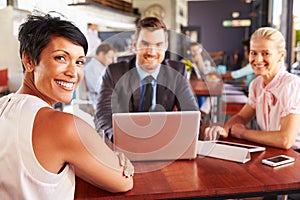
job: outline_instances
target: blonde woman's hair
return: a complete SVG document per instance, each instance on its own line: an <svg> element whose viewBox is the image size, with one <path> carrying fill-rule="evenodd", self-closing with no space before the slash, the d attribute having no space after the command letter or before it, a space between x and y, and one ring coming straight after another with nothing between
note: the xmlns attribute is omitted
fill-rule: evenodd
<svg viewBox="0 0 300 200"><path fill-rule="evenodd" d="M285 50L286 46L285 38L283 36L281 32L274 28L268 27L262 27L258 29L252 34L250 40L259 39L264 39L272 41L277 44L279 52L280 51Z"/></svg>

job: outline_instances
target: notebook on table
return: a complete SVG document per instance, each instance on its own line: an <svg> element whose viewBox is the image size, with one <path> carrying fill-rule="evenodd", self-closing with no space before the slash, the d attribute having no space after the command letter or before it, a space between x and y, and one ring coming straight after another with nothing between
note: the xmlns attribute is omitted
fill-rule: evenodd
<svg viewBox="0 0 300 200"><path fill-rule="evenodd" d="M123 152L131 161L148 161L188 159L194 159L197 155L197 145L200 123L200 111L182 111L180 112L150 112L128 113L114 113L112 117L113 124L114 144L115 151Z"/></svg>

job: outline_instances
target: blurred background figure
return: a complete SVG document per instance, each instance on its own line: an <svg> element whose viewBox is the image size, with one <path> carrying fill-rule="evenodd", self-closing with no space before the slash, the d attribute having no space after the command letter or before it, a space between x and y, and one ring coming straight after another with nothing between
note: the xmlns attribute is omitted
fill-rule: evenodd
<svg viewBox="0 0 300 200"><path fill-rule="evenodd" d="M295 74L300 75L300 41L297 42L297 47L295 48L296 56L296 62L292 64L291 69L291 73Z"/></svg>
<svg viewBox="0 0 300 200"><path fill-rule="evenodd" d="M94 56L96 54L96 50L97 48L101 43L101 39L98 34L98 28L97 24L92 23L88 23L87 32L88 47L88 51L87 56Z"/></svg>
<svg viewBox="0 0 300 200"><path fill-rule="evenodd" d="M99 90L102 78L102 74L104 74L106 67L112 63L115 52L115 50L112 45L106 42L104 42L100 44L96 50L96 55L93 57L91 59L86 65L84 70L85 72L85 78L87 89L88 95L88 99L92 101L93 103L93 107L95 108L97 97Z"/></svg>
<svg viewBox="0 0 300 200"><path fill-rule="evenodd" d="M194 42L190 44L190 57L192 58L190 58L193 63L197 68L198 69L203 72L204 70L204 62L203 58L201 54L203 52L203 48L202 45L196 42Z"/></svg>
<svg viewBox="0 0 300 200"><path fill-rule="evenodd" d="M203 57L202 58L203 46L199 43L195 42L191 42L189 47L190 59L193 64L194 68L195 69L193 69L199 79L200 79L203 74L204 72L205 74L205 65ZM205 97L198 96L197 99L199 107L200 106L202 105L205 100ZM206 62L207 65L210 65L210 63L208 59Z"/></svg>
<svg viewBox="0 0 300 200"><path fill-rule="evenodd" d="M202 44L196 42L192 42L189 47L190 59L193 63L196 68L194 68L195 71L199 79L201 74L207 74L212 72L216 72L216 67L214 59L218 59L220 58L214 57L210 56L216 52L212 52L210 53L206 51L205 50L202 45ZM218 56L220 55L218 54L217 54Z"/></svg>
<svg viewBox="0 0 300 200"><path fill-rule="evenodd" d="M194 70L196 74L198 79L203 79L208 82L210 78L214 76L214 77L219 78L219 76L217 73L217 69L215 66L214 60L213 59L208 52L206 52L202 45L202 44L195 42L191 42L189 47L190 55L190 59L192 62L194 66ZM209 114L211 111L212 104L217 100L214 98L206 97L202 96L198 96L197 98L200 108L202 115L202 119L205 121L209 119Z"/></svg>
<svg viewBox="0 0 300 200"><path fill-rule="evenodd" d="M250 47L249 40L245 40L244 42L243 40L244 54L244 60L243 60L241 68L237 70L231 71L221 75L222 77L225 81L232 80L238 80L239 82L239 84L243 89L246 95L248 96L248 89L251 82L255 77L254 71L253 70L249 62L249 49Z"/></svg>

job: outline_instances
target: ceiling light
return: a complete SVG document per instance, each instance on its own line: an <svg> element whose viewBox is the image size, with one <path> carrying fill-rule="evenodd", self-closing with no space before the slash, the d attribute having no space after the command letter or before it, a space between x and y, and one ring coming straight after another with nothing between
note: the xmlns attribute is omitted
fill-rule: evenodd
<svg viewBox="0 0 300 200"><path fill-rule="evenodd" d="M232 12L232 18L237 18L241 15L240 14L239 12Z"/></svg>

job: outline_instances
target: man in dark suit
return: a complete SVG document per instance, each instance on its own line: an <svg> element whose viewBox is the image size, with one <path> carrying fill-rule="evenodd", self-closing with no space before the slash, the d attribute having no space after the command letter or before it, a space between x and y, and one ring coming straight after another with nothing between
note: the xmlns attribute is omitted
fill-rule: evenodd
<svg viewBox="0 0 300 200"><path fill-rule="evenodd" d="M195 97L190 87L189 82L186 77L185 65L180 62L165 59L165 54L168 47L168 38L166 26L161 20L153 17L147 17L138 22L133 45L133 49L136 54L131 60L112 64L108 66L103 77L94 120L96 129L98 133L103 134L102 130L108 138L112 140L112 113L123 112L167 111L172 111L175 109L188 111L199 110Z"/></svg>

